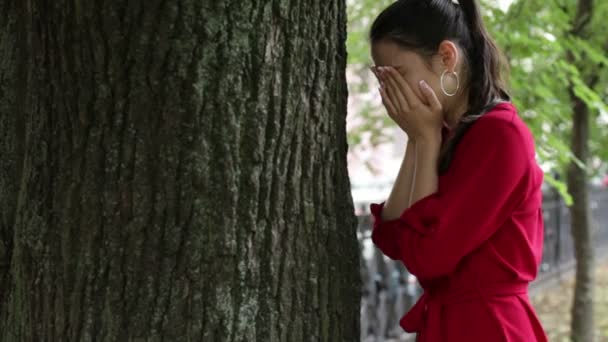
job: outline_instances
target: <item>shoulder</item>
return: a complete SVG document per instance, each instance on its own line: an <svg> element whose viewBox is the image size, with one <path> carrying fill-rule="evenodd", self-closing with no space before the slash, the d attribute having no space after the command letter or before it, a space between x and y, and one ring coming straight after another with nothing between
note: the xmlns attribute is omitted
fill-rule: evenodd
<svg viewBox="0 0 608 342"><path fill-rule="evenodd" d="M494 150L515 149L533 158L535 154L534 139L531 132L525 123L519 116L517 110L513 104L509 103L502 103L497 105L477 120L471 127L463 139L463 143L465 144L482 145L481 147ZM464 140L470 141L466 144Z"/></svg>

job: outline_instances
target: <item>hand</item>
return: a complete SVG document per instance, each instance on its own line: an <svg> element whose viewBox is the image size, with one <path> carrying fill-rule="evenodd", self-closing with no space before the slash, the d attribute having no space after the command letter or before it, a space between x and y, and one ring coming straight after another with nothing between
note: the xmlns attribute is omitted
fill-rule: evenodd
<svg viewBox="0 0 608 342"><path fill-rule="evenodd" d="M441 139L441 130L443 123L443 111L442 106L432 88L424 81L420 81L420 89L425 99L420 99L413 91L409 85L402 76L393 67L380 67L373 71L379 78L382 85L380 89L383 103L387 110L389 115L406 133L411 140L432 140Z"/></svg>

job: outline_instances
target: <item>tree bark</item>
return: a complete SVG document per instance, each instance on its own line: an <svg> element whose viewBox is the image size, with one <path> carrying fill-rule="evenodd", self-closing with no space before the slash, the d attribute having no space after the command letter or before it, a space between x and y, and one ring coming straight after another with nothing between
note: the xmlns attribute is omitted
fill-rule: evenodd
<svg viewBox="0 0 608 342"><path fill-rule="evenodd" d="M588 176L586 168L581 167L575 162L571 162L568 169L567 186L573 200L570 210L571 214L571 231L574 242L576 262L576 280L572 307L571 338L573 342L590 342L594 340L594 330L593 307L595 271L593 236L592 231L593 223L589 203L589 191ZM573 113L572 124L571 149L575 158L587 166L589 159L589 145L590 115L588 106L581 99L576 96L571 84L570 95ZM576 37L584 39L584 33L591 19L593 12L593 0L579 0L576 15L573 22L572 33ZM573 55L569 53L568 58L571 63L575 62Z"/></svg>
<svg viewBox="0 0 608 342"><path fill-rule="evenodd" d="M571 340L577 342L593 342L594 331L593 308L595 270L594 255L594 248L591 215L589 204L588 177L586 169L583 169L572 161L568 171L568 188L573 200L570 210L571 216L571 231L574 242L576 262L576 280L572 307ZM573 128L571 146L574 156L586 164L588 156L589 115L587 107L580 99L574 98Z"/></svg>
<svg viewBox="0 0 608 342"><path fill-rule="evenodd" d="M359 339L360 277L356 225L346 164L345 0L276 1L38 1L8 1L0 7L0 341L354 341Z"/></svg>

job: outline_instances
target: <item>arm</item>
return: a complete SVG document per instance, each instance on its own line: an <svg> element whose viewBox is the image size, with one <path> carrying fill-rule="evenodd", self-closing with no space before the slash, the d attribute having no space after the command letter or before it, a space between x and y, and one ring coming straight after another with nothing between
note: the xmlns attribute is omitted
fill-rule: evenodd
<svg viewBox="0 0 608 342"><path fill-rule="evenodd" d="M431 194L435 193L438 189L438 165L441 143L441 137L439 132L439 136L428 139L419 140L416 146L416 176L414 180L413 196L410 203L415 203L419 200Z"/></svg>
<svg viewBox="0 0 608 342"><path fill-rule="evenodd" d="M406 133L409 140L407 152L390 195L386 202L382 215L383 220L389 220L398 218L405 208L409 208L412 202L437 190L437 161L442 138L443 116L442 106L432 88L424 81L420 81L419 85L424 97L424 103L415 94L403 77L394 68L380 68L380 77L383 83L380 90L383 102L387 107L389 114Z"/></svg>
<svg viewBox="0 0 608 342"><path fill-rule="evenodd" d="M379 215L383 208L383 204L372 204L371 209L375 219L372 240L390 258L402 261L409 271L420 278L431 279L452 273L463 258L490 238L513 212L527 191L531 161L533 157L519 128L503 118L481 118L460 142L459 153L455 158L451 167L450 173L442 183L443 188L419 200L401 214L399 218L391 221L382 221ZM418 191L418 195L422 195L426 190ZM432 176L422 181L434 178Z"/></svg>
<svg viewBox="0 0 608 342"><path fill-rule="evenodd" d="M412 187L415 165L415 142L410 139L408 139L405 156L400 168L399 172L385 206L382 216L383 220L390 220L398 218L403 211L411 205Z"/></svg>

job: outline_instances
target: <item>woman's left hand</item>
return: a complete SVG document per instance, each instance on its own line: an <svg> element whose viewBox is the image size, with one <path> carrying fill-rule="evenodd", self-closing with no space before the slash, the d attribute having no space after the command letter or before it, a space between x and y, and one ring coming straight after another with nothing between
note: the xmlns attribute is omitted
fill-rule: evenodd
<svg viewBox="0 0 608 342"><path fill-rule="evenodd" d="M393 112L397 113L394 119L406 132L409 138L415 141L426 140L434 140L441 139L441 131L443 124L443 108L432 88L424 81L420 81L420 89L425 99L420 99L413 91L408 83L397 70L391 67L379 67L378 72L379 76L383 84L381 91L382 98L386 105L393 107Z"/></svg>

